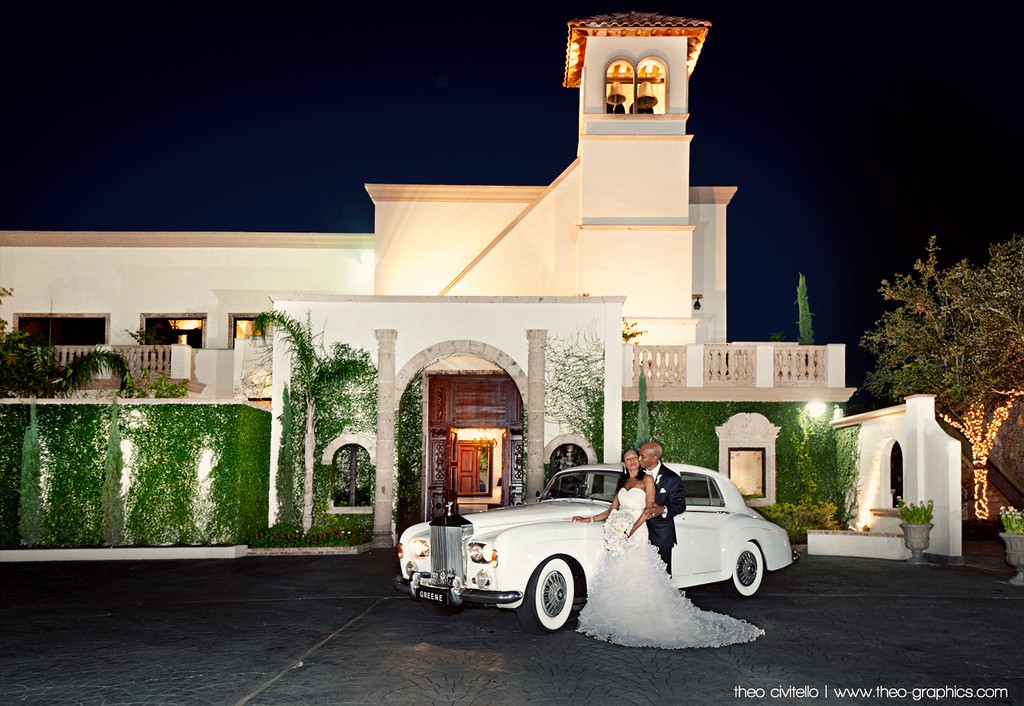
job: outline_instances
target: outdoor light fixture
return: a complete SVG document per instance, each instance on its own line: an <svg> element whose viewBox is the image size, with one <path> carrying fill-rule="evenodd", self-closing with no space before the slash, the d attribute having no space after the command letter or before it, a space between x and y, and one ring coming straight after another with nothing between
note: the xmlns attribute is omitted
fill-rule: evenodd
<svg viewBox="0 0 1024 706"><path fill-rule="evenodd" d="M701 308L701 300L703 296L702 294L692 294L693 304L693 310L698 312Z"/></svg>

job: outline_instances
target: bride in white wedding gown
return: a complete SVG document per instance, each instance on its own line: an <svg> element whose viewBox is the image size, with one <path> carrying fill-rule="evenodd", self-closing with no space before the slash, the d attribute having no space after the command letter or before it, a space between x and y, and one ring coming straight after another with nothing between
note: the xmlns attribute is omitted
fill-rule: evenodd
<svg viewBox="0 0 1024 706"><path fill-rule="evenodd" d="M593 579L589 582L587 602L579 617L578 632L619 645L671 649L701 647L717 647L754 640L764 634L763 630L742 620L699 609L673 586L656 548L649 541L643 513L654 497L654 481L639 468L639 453L634 449L628 449L622 458L629 477L617 493L611 507L593 518L573 517L575 521L588 522L606 518L604 535L606 551Z"/></svg>

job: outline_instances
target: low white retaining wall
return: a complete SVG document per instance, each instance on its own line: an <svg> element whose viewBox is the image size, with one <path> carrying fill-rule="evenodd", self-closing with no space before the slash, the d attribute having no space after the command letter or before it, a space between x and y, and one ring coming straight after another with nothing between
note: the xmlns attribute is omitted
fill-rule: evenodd
<svg viewBox="0 0 1024 706"><path fill-rule="evenodd" d="M247 554L247 545L181 547L147 547L143 548L131 547L46 549L17 549L0 551L0 563L11 562L133 560L207 559L233 559L243 557Z"/></svg>
<svg viewBox="0 0 1024 706"><path fill-rule="evenodd" d="M911 556L911 552L904 546L904 538L902 534L872 532L809 530L807 538L808 555L821 555L887 559L904 561Z"/></svg>

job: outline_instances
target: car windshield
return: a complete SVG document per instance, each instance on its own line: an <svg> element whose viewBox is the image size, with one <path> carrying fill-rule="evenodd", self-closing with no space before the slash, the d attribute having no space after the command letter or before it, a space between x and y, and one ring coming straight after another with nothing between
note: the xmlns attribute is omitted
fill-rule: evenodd
<svg viewBox="0 0 1024 706"><path fill-rule="evenodd" d="M612 471L579 470L581 471L567 471L557 474L552 480L541 498L542 500L557 499L590 499L611 502L615 493L620 473Z"/></svg>

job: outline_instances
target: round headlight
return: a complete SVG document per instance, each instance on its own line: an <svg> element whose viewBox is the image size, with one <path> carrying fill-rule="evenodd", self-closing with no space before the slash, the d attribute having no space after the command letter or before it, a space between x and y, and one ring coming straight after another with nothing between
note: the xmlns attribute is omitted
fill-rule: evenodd
<svg viewBox="0 0 1024 706"><path fill-rule="evenodd" d="M413 557L424 558L429 556L429 543L426 539L418 538L411 541L411 547Z"/></svg>
<svg viewBox="0 0 1024 706"><path fill-rule="evenodd" d="M484 543L472 542L468 546L470 560L476 563L487 563L488 558L485 558L484 551Z"/></svg>

